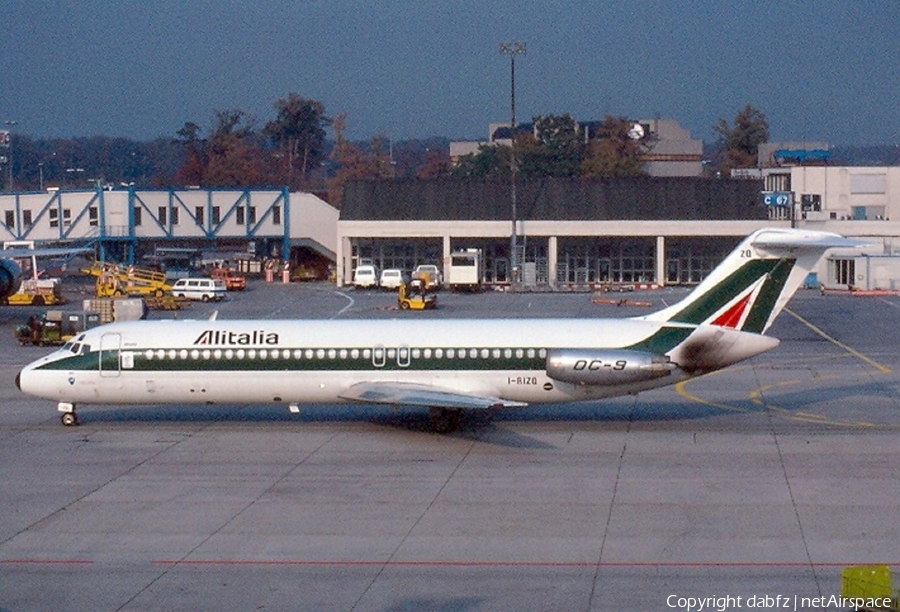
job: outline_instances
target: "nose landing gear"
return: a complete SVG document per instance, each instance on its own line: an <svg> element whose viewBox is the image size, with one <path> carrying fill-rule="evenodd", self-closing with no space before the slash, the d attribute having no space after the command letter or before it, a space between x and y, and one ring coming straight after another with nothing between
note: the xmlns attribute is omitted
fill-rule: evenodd
<svg viewBox="0 0 900 612"><path fill-rule="evenodd" d="M61 417L61 421L64 426L77 426L79 423L75 410L75 406L73 403L63 402L58 403L58 411L62 413Z"/></svg>

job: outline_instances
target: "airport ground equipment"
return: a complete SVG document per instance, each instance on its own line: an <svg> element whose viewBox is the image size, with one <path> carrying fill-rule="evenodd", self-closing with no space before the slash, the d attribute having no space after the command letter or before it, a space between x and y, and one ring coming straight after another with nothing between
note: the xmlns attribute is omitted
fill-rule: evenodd
<svg viewBox="0 0 900 612"><path fill-rule="evenodd" d="M85 311L97 312L100 316L101 323L109 323L115 321L124 321L137 320L145 318L148 307L145 299L140 297L104 297L88 298L83 301L83 307Z"/></svg>
<svg viewBox="0 0 900 612"><path fill-rule="evenodd" d="M57 278L50 279L27 279L22 282L18 290L6 298L2 298L2 303L12 305L33 305L37 306L50 305L60 305L67 302L61 291L61 281Z"/></svg>
<svg viewBox="0 0 900 612"><path fill-rule="evenodd" d="M447 284L451 290L481 291L482 255L481 249L468 249L464 251L458 251L451 254L450 263L447 269Z"/></svg>
<svg viewBox="0 0 900 612"><path fill-rule="evenodd" d="M437 297L433 294L428 293L421 281L417 280L413 280L408 283L404 283L399 286L398 293L398 304L401 310L423 310L436 308L437 304Z"/></svg>
<svg viewBox="0 0 900 612"><path fill-rule="evenodd" d="M243 291L246 287L246 277L238 272L227 268L215 268L210 272L210 277L214 279L219 279L225 281L227 291Z"/></svg>
<svg viewBox="0 0 900 612"><path fill-rule="evenodd" d="M32 315L25 324L17 326L14 333L16 338L20 345L32 344L37 346L54 345L62 345L80 332L93 328L101 324L99 313L88 311L73 311L49 310L42 316Z"/></svg>
<svg viewBox="0 0 900 612"><path fill-rule="evenodd" d="M149 296L145 298L145 303L150 310L178 310L190 304L190 300L186 298L172 295L173 294L165 294L161 296Z"/></svg>
<svg viewBox="0 0 900 612"><path fill-rule="evenodd" d="M96 296L101 297L106 297L127 295L132 296L151 296L160 297L171 291L172 286L168 283L166 274L162 272L128 266L124 267L114 263L104 262L97 262L89 268L82 268L80 272L96 277Z"/></svg>
<svg viewBox="0 0 900 612"><path fill-rule="evenodd" d="M439 289L442 285L443 280L439 269L436 265L430 264L421 264L416 267L411 276L412 280L421 280L424 284L426 290L434 290Z"/></svg>

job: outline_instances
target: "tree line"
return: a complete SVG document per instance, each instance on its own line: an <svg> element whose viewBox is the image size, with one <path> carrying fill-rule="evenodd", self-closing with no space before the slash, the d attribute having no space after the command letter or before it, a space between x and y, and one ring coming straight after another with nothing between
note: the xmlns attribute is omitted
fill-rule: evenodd
<svg viewBox="0 0 900 612"><path fill-rule="evenodd" d="M196 122L185 122L172 138L160 138L147 142L105 137L35 140L19 134L12 134L11 156L15 191L53 186L69 188L97 185L233 187L287 186L292 189L328 193L331 202L339 206L341 187L346 180L363 179L432 178L446 176L497 178L509 176L513 149L508 144L487 144L451 164L448 138L392 142L387 136L377 135L367 142L352 142L346 138L347 118L343 113L328 117L322 102L291 93L273 103L274 117L261 126L240 109L216 110L211 127L205 129ZM653 147L652 136L636 138L626 117L607 116L588 131L567 114L534 116L530 125L507 134L506 143L515 138L516 171L523 176L579 177L643 175L641 156ZM719 137L715 163L718 170L756 165L756 147L768 139L768 125L762 112L748 104L730 123L721 118L714 128Z"/></svg>

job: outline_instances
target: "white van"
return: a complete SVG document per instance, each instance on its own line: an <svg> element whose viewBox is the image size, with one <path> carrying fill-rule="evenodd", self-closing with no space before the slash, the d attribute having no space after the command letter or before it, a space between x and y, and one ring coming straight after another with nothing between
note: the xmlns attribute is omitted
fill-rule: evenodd
<svg viewBox="0 0 900 612"><path fill-rule="evenodd" d="M381 288L386 290L397 289L406 282L406 276L400 269L386 269L381 272L379 283Z"/></svg>
<svg viewBox="0 0 900 612"><path fill-rule="evenodd" d="M378 271L376 267L372 265L359 265L354 272L353 283L357 288L372 288L378 286Z"/></svg>
<svg viewBox="0 0 900 612"><path fill-rule="evenodd" d="M172 294L177 297L182 297L194 300L199 300L206 302L212 300L219 301L225 298L227 288L225 281L220 279L204 278L181 278L172 286Z"/></svg>

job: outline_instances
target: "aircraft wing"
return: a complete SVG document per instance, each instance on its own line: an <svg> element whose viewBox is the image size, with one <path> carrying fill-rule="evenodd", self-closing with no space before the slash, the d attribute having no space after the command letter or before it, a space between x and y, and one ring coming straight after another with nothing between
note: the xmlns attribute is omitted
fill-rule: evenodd
<svg viewBox="0 0 900 612"><path fill-rule="evenodd" d="M527 406L526 403L507 400L495 397L464 393L423 384L390 382L369 382L355 384L340 394L341 398L364 403L402 405L456 409L480 409Z"/></svg>
<svg viewBox="0 0 900 612"><path fill-rule="evenodd" d="M0 249L0 259L23 259L33 257L57 257L68 256L83 252L93 252L93 248L64 248L38 248L34 249L22 248L18 248Z"/></svg>

